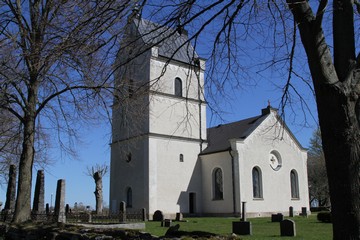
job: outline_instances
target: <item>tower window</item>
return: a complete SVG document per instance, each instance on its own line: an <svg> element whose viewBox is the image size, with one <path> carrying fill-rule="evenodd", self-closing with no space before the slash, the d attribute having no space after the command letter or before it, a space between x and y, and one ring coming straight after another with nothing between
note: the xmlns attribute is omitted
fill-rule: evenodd
<svg viewBox="0 0 360 240"><path fill-rule="evenodd" d="M184 158L183 154L180 154L179 159L180 162L184 162Z"/></svg>
<svg viewBox="0 0 360 240"><path fill-rule="evenodd" d="M181 79L177 77L176 79L175 77L175 96L181 97L183 96L182 91L182 81Z"/></svg>

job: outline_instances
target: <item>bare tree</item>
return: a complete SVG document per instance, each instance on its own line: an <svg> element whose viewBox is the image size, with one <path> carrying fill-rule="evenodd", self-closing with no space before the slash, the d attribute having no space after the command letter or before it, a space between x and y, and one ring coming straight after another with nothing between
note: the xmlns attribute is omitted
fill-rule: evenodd
<svg viewBox="0 0 360 240"><path fill-rule="evenodd" d="M101 165L97 164L95 166L89 167L87 169L87 175L92 177L94 179L95 183L95 191L94 191L96 203L96 214L102 214L103 210L103 187L102 178L107 174L109 169L108 165L104 164Z"/></svg>
<svg viewBox="0 0 360 240"><path fill-rule="evenodd" d="M317 201L320 207L326 207L330 206L330 200L328 183L325 163L325 159L321 139L321 133L318 128L313 134L312 138L310 140L310 145L308 155L308 176L309 186L310 202Z"/></svg>
<svg viewBox="0 0 360 240"><path fill-rule="evenodd" d="M313 1L298 0L276 1L198 1L194 0L182 1L173 0L167 1L141 1L150 5L153 10L147 17L171 26L189 27L189 40L197 44L204 35L207 42L213 43L207 81L219 91L224 91L226 85L241 85L243 65L250 61L246 56L252 56L246 49L249 45L252 51L258 47L263 51L260 56L269 60L262 67L269 67L285 76L282 88L281 106L282 110L296 99L291 98L291 93L298 98L302 108L307 109L306 102L296 86L296 79L308 86L315 95L326 163L332 208L334 239L360 239L360 200L359 196L360 182L360 123L360 106L359 93L360 72L359 36L359 28L355 28L355 22L359 22L359 15L354 15L360 9L358 0L342 0L329 2L325 0ZM299 52L297 41L299 34L305 53L305 58L295 52ZM311 81L307 81L307 76L302 74L305 68L303 64L307 60ZM258 60L256 64L262 64ZM282 83L276 83L277 87ZM331 10L327 11L328 6Z"/></svg>
<svg viewBox="0 0 360 240"><path fill-rule="evenodd" d="M21 151L19 163L19 171L18 186L14 222L22 222L30 219L30 209L32 170L36 151L47 150L41 146L47 142L39 140L38 136L46 132L59 141L57 145L68 152L72 152L77 131L82 119L92 120L100 117L99 114L107 115L107 111L97 110L101 107L109 107L112 98L113 62L119 47L118 40L122 35L122 30L126 22L126 17L131 11L133 2L129 0L111 1L85 1L81 0L69 1L36 0L22 1L15 1L2 0L0 4L0 97L0 108L17 119L21 133Z"/></svg>

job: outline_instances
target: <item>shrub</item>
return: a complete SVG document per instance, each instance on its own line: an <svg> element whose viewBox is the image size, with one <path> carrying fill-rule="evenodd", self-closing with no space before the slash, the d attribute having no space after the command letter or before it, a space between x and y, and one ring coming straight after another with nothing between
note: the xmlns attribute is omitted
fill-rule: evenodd
<svg viewBox="0 0 360 240"><path fill-rule="evenodd" d="M331 223L332 222L331 217L331 212L325 211L327 212L323 211L325 212L319 212L317 215L318 222L319 221L327 223Z"/></svg>

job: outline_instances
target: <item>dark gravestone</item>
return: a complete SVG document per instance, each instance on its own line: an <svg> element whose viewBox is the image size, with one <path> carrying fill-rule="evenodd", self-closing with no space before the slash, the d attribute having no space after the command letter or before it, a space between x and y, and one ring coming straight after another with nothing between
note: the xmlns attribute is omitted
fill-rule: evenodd
<svg viewBox="0 0 360 240"><path fill-rule="evenodd" d="M71 212L69 204L66 204L65 209L65 214L69 214Z"/></svg>
<svg viewBox="0 0 360 240"><path fill-rule="evenodd" d="M247 220L246 217L246 202L242 202L242 214L241 221L246 221Z"/></svg>
<svg viewBox="0 0 360 240"><path fill-rule="evenodd" d="M14 165L10 165L9 170L9 177L7 190L6 195L6 200L4 208L4 210L9 212L13 212L15 208L15 204L16 186L16 174L17 176L16 170L16 166Z"/></svg>
<svg viewBox="0 0 360 240"><path fill-rule="evenodd" d="M172 220L170 219L166 219L162 222L164 222L164 227L170 227L172 222Z"/></svg>
<svg viewBox="0 0 360 240"><path fill-rule="evenodd" d="M283 214L279 213L277 214L272 214L271 217L271 221L274 222L280 222L284 220L284 218Z"/></svg>
<svg viewBox="0 0 360 240"><path fill-rule="evenodd" d="M294 213L293 208L291 205L289 208L289 217L294 217Z"/></svg>
<svg viewBox="0 0 360 240"><path fill-rule="evenodd" d="M306 207L302 207L301 210L301 216L306 217L307 217L307 208Z"/></svg>
<svg viewBox="0 0 360 240"><path fill-rule="evenodd" d="M252 235L252 227L251 222L245 221L241 221L237 222L232 222L232 232L239 235Z"/></svg>
<svg viewBox="0 0 360 240"><path fill-rule="evenodd" d="M178 221L182 221L183 219L183 214L181 213L176 213L176 217L175 220Z"/></svg>
<svg viewBox="0 0 360 240"><path fill-rule="evenodd" d="M50 204L46 203L46 210L45 210L47 215L50 214L50 210L49 205Z"/></svg>
<svg viewBox="0 0 360 240"><path fill-rule="evenodd" d="M57 222L64 223L66 222L65 209L65 181L64 179L60 179L57 183L56 197L55 202L55 208L54 210Z"/></svg>
<svg viewBox="0 0 360 240"><path fill-rule="evenodd" d="M33 206L32 212L36 214L43 213L44 213L45 209L44 208L44 171L42 170L38 170L37 175L36 183L35 188Z"/></svg>
<svg viewBox="0 0 360 240"><path fill-rule="evenodd" d="M154 213L153 217L153 221L163 221L164 219L163 213L159 210L156 210Z"/></svg>
<svg viewBox="0 0 360 240"><path fill-rule="evenodd" d="M296 236L295 222L292 220L286 219L280 222L280 230L281 236Z"/></svg>
<svg viewBox="0 0 360 240"><path fill-rule="evenodd" d="M123 200L121 203L120 201L119 221L122 222L126 222L126 204Z"/></svg>
<svg viewBox="0 0 360 240"><path fill-rule="evenodd" d="M146 208L142 208L142 221L146 221L147 219L146 212Z"/></svg>

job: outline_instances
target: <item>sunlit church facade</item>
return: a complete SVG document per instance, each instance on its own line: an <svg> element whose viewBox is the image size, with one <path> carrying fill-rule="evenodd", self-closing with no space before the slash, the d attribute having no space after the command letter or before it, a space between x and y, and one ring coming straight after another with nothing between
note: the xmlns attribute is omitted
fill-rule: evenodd
<svg viewBox="0 0 360 240"><path fill-rule="evenodd" d="M287 214L292 206L296 215L305 207L309 208L307 173L307 151L300 144L279 117L276 109L269 106L259 111L259 115L235 122L206 129L206 103L204 95L204 82L205 60L198 56L191 44L187 43L188 37L185 30L163 27L143 19L135 18L128 24L124 50L119 53L118 62L121 66L116 75L119 86L125 86L114 99L111 153L110 188L110 208L112 212L118 212L120 202L125 201L128 208L137 209L145 208L149 214L150 220L155 211L160 210L165 217L172 218L178 213L201 216L227 216L240 214L242 203L246 202L247 217L265 216L275 213ZM132 53L140 51L141 55L132 57Z"/></svg>

